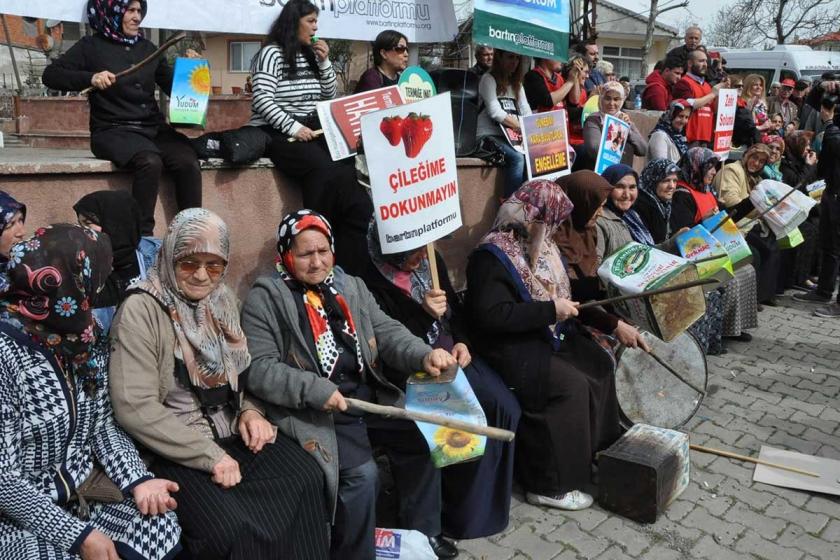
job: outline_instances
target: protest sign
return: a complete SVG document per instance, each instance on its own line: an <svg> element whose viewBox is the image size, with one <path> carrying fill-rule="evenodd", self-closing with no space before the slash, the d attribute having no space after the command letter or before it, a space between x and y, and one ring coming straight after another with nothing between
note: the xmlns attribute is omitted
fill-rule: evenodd
<svg viewBox="0 0 840 560"><path fill-rule="evenodd" d="M728 157L731 146L737 102L738 90L734 89L720 89L718 96L718 109L713 142L713 150L720 159L724 160Z"/></svg>
<svg viewBox="0 0 840 560"><path fill-rule="evenodd" d="M347 0L314 0L314 4L320 9L318 36L331 38L369 41L383 30L395 29L406 35L409 44L421 42L445 42L453 40L458 31L453 2L448 0ZM289 0L180 0L176 1L150 3L148 13L143 22L143 28L151 28L265 35ZM2 13L59 20L67 22L86 22L87 0L3 0Z"/></svg>
<svg viewBox="0 0 840 560"><path fill-rule="evenodd" d="M332 159L336 161L352 156L356 154L361 131L361 117L365 114L404 104L397 85L384 88L369 91L358 94L318 103L317 108L320 121Z"/></svg>
<svg viewBox="0 0 840 560"><path fill-rule="evenodd" d="M410 66L405 69L400 76L398 86L406 103L410 103L433 97L437 92L434 83L430 75L423 69L417 66Z"/></svg>
<svg viewBox="0 0 840 560"><path fill-rule="evenodd" d="M630 125L622 120L612 115L604 115L604 119L602 123L602 133L594 171L600 175L604 170L610 166L621 162L624 150L630 131Z"/></svg>
<svg viewBox="0 0 840 560"><path fill-rule="evenodd" d="M566 115L565 110L557 110L548 112L535 114L522 118L522 133L526 158L527 171L529 179L553 179L571 172L568 150L569 149L566 125Z"/></svg>
<svg viewBox="0 0 840 560"><path fill-rule="evenodd" d="M190 124L203 126L206 121L207 108L211 89L211 76L208 61L203 59L177 58L175 63L173 81L169 103L169 121L174 124Z"/></svg>
<svg viewBox="0 0 840 560"><path fill-rule="evenodd" d="M569 0L474 0L473 39L475 43L487 45L528 56L558 60L566 60L568 56L570 13Z"/></svg>
<svg viewBox="0 0 840 560"><path fill-rule="evenodd" d="M734 274L731 260L722 242L711 234L703 225L698 225L676 236L675 243L679 252L686 260L696 263L699 278L703 279L713 277L723 281L730 279Z"/></svg>
<svg viewBox="0 0 840 560"><path fill-rule="evenodd" d="M450 96L448 92L410 105L394 107L362 116L362 137L366 153L376 220L383 253L388 254L416 249L457 230L462 224L459 197Z"/></svg>
<svg viewBox="0 0 840 560"><path fill-rule="evenodd" d="M408 380L406 392L406 410L431 413L483 426L487 425L486 416L464 373L459 367L434 378L422 373L417 373ZM484 452L487 438L457 429L417 421L418 428L428 443L434 464L438 468L480 457Z"/></svg>
<svg viewBox="0 0 840 560"><path fill-rule="evenodd" d="M741 232L726 211L719 211L709 216L701 222L702 226L712 234L723 246L730 258L732 265L736 268L752 262L752 251Z"/></svg>

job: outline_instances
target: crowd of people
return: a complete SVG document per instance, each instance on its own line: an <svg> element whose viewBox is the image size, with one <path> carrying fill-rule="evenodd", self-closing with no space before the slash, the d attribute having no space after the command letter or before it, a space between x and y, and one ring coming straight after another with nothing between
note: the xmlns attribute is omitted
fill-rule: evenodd
<svg viewBox="0 0 840 560"><path fill-rule="evenodd" d="M723 353L727 340L749 341L760 310L788 287L801 290L797 300L830 303L840 264L840 125L834 110L840 82L828 75L796 97L796 84L783 81L770 101L759 76L745 76L738 104L743 157L724 163L709 149L717 92L734 77L708 75L708 58L695 27L648 78L643 102L664 112L647 139L624 110L628 89L601 60L596 42L580 43L566 64L480 47L475 51L483 106L476 133L505 154L503 199L492 226L469 257L465 295L451 285L443 256L422 250L383 255L368 193L357 179L352 160L333 162L319 130L315 103L337 95L328 42L317 38L319 10L309 0L288 0L252 62L252 125L271 137L267 155L302 188L304 208L279 220L271 273L254 282L242 307L225 281L231 258L229 226L201 203L200 171L188 140L166 124L154 100L155 87L171 88L172 70L163 58L124 81L114 76L155 49L138 31L148 6L144 0L88 0L88 14L96 35L85 37L47 69L43 80L55 89L97 88L91 99L92 150L134 173L132 192L95 192L74 204L78 224L39 225L26 237L26 205L0 190L0 397L4 446L0 454L0 555L18 558L147 559L195 558L374 558L381 458L389 463L397 505L391 524L422 533L439 559L458 556L453 541L501 533L507 525L514 479L532 504L573 511L593 504L593 459L623 434L614 370L619 347L650 349L637 325L613 307L580 307L605 295L597 270L603 260L631 241L674 253L676 235L722 209L737 219L752 212L749 193L763 177L804 189L819 178L827 181L822 203L802 226L803 244L781 251L773 233L759 222L746 235L754 259L706 297L706 314L689 329L707 354ZM516 444L489 440L481 459L438 469L415 423L362 413L348 399L402 406L409 374L420 371L434 377L455 366L462 368L490 425L516 432ZM554 181L526 179L523 154L511 148L500 127L519 129L519 117L565 107L576 164L573 172ZM360 77L357 92L394 84L407 64L408 39L397 31L383 31L373 43L373 66ZM605 114L630 123L625 161L597 174L592 170ZM151 239L158 181L164 169L174 177L179 210L161 240ZM840 301L815 311L821 316L840 317ZM598 110L581 120L587 98L598 95ZM640 174L632 168L633 155L648 159ZM463 447L464 433L445 444Z"/></svg>

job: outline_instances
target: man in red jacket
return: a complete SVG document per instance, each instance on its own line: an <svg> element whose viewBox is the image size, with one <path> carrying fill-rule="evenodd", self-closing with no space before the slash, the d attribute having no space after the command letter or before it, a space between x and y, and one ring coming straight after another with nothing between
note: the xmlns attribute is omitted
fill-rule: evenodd
<svg viewBox="0 0 840 560"><path fill-rule="evenodd" d="M678 57L667 56L658 69L654 69L646 78L646 86L642 95L642 106L644 109L651 110L663 111L667 110L673 98L671 89L682 77L684 69Z"/></svg>
<svg viewBox="0 0 840 560"><path fill-rule="evenodd" d="M697 49L688 53L687 71L673 87L672 94L674 98L686 99L692 107L692 112L686 127L686 136L690 146L710 147L714 128L714 102L720 89L727 86L728 80L723 81L713 87L705 79L708 63L707 53L703 50Z"/></svg>

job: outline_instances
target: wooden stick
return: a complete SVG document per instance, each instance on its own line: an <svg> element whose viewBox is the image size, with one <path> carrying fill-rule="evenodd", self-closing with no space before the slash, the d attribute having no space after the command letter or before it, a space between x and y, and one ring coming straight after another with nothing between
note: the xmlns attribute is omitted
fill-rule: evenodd
<svg viewBox="0 0 840 560"><path fill-rule="evenodd" d="M708 278L692 281L687 283L643 292L636 294L630 294L618 296L596 301L588 302L578 306L578 310L603 305L639 298L657 295L708 284L719 283L719 280L714 278Z"/></svg>
<svg viewBox="0 0 840 560"><path fill-rule="evenodd" d="M434 242L427 243L427 251L428 259L430 267L430 271L432 280L432 285L433 289L438 290L440 289L440 285L435 251Z"/></svg>
<svg viewBox="0 0 840 560"><path fill-rule="evenodd" d="M474 424L440 415L408 410L396 407L380 405L352 398L344 398L349 406L368 413L390 417L425 422L448 427L479 435L483 435L492 439L509 442L514 440L515 433L507 430Z"/></svg>
<svg viewBox="0 0 840 560"><path fill-rule="evenodd" d="M321 136L320 135L324 134L324 133L323 129L319 129L312 132L315 137ZM287 142L291 143L300 141L297 138L293 137L288 137Z"/></svg>
<svg viewBox="0 0 840 560"><path fill-rule="evenodd" d="M138 63L114 75L116 79L129 75L137 71L158 57L171 47L185 38L187 33L182 31L172 37L164 43L155 51L150 55ZM92 86L81 91L81 95L86 95L97 89Z"/></svg>
<svg viewBox="0 0 840 560"><path fill-rule="evenodd" d="M706 392L687 380L680 374L669 364L651 350L646 352L658 363L670 373L685 384L701 395L705 396Z"/></svg>
<svg viewBox="0 0 840 560"><path fill-rule="evenodd" d="M794 193L797 189L792 189L769 207L763 211L759 213L756 217L752 219L744 225L741 229L747 229L757 222L767 214L778 206L786 199Z"/></svg>
<svg viewBox="0 0 840 560"><path fill-rule="evenodd" d="M690 448L696 451L713 454L742 461L749 462L796 473L817 478L821 478L819 474L814 472L804 470L797 468L770 462L755 458L726 451L694 444L690 444Z"/></svg>

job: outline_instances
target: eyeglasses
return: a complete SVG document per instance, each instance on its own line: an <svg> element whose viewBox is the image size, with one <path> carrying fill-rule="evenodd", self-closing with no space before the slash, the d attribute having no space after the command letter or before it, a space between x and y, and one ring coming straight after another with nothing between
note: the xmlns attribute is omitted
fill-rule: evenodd
<svg viewBox="0 0 840 560"><path fill-rule="evenodd" d="M392 47L389 49L399 54L401 54L407 52L408 48L407 46L400 45Z"/></svg>
<svg viewBox="0 0 840 560"><path fill-rule="evenodd" d="M206 263L206 264L191 260L187 259L183 260L177 261L176 266L180 271L189 274L194 274L202 267L210 277L214 279L220 277L226 268L226 264L217 262Z"/></svg>

